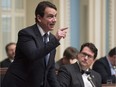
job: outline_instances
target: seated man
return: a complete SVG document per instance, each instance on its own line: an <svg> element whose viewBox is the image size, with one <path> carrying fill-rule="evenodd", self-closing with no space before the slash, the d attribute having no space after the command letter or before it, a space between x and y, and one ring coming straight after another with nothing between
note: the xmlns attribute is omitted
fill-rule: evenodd
<svg viewBox="0 0 116 87"><path fill-rule="evenodd" d="M3 68L8 68L13 61L14 59L16 46L16 43L12 42L8 44L7 44L5 48L7 56L7 58L0 62L0 67Z"/></svg>
<svg viewBox="0 0 116 87"><path fill-rule="evenodd" d="M63 54L63 58L62 58L56 62L55 67L57 71L62 65L68 64L72 64L76 62L77 61L76 57L78 53L78 50L76 48L69 46L71 47L67 47L64 52Z"/></svg>
<svg viewBox="0 0 116 87"><path fill-rule="evenodd" d="M13 62L15 54L16 44L17 43L12 42L10 43L8 43L5 48L7 56L7 58L0 62L0 66L1 70L0 68L1 72L0 73L1 73L0 77L0 81L1 83L7 70L11 63Z"/></svg>
<svg viewBox="0 0 116 87"><path fill-rule="evenodd" d="M102 78L102 83L105 84L106 84L108 80L112 80L112 83L116 83L116 47L115 47L109 51L108 56L103 57L95 61L95 63L93 65L93 70L97 71L101 76Z"/></svg>
<svg viewBox="0 0 116 87"><path fill-rule="evenodd" d="M86 43L82 45L79 53L78 54L77 59L79 60L76 63L67 65L63 65L59 70L58 76L58 80L60 85L60 87L101 87L101 78L99 74L91 69L90 68L91 65L94 61L97 55L97 51L98 51L96 47L95 48L94 44L90 43Z"/></svg>

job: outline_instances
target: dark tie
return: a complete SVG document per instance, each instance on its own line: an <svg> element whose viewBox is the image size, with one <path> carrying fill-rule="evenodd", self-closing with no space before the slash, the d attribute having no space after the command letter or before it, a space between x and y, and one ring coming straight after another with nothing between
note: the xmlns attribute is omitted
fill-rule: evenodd
<svg viewBox="0 0 116 87"><path fill-rule="evenodd" d="M46 32L43 36L44 45L45 44L48 42L47 37L48 39L48 34Z"/></svg>
<svg viewBox="0 0 116 87"><path fill-rule="evenodd" d="M45 43L45 46L48 41L48 34L46 32L43 37L44 45ZM48 53L45 57L45 62L47 66L49 59L49 55Z"/></svg>
<svg viewBox="0 0 116 87"><path fill-rule="evenodd" d="M81 70L81 73L84 74L84 73L88 75L90 74L90 71Z"/></svg>

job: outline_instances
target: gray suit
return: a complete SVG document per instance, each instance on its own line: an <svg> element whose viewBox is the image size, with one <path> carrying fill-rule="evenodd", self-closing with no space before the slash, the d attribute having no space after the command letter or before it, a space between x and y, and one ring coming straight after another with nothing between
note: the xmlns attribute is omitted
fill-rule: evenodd
<svg viewBox="0 0 116 87"><path fill-rule="evenodd" d="M81 75L80 69L78 65L78 63L74 63L76 64L69 65L65 65L61 67L59 71L58 78L60 85L60 87L84 87L84 83L82 77L82 73ZM101 79L100 75L96 72L90 69L90 75L92 78L92 80L96 87L101 87Z"/></svg>

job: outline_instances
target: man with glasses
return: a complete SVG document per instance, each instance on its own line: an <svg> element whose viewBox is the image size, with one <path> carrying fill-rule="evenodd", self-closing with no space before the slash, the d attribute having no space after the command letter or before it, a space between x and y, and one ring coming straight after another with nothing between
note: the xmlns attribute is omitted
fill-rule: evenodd
<svg viewBox="0 0 116 87"><path fill-rule="evenodd" d="M90 68L90 67L96 58L97 54L97 50L98 51L94 44L92 43L84 43L81 47L80 51L77 57L78 61L75 63L71 65L65 65L60 68L58 75L58 80L59 82L61 87L101 87L101 78L99 74L91 69Z"/></svg>

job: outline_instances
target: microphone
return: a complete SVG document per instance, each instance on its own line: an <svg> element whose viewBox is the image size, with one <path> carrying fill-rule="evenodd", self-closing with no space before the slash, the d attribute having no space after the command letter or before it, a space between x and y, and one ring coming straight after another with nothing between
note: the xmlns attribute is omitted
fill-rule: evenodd
<svg viewBox="0 0 116 87"><path fill-rule="evenodd" d="M91 76L89 75L87 79L89 80L92 85L92 87L96 87L92 80Z"/></svg>

